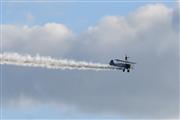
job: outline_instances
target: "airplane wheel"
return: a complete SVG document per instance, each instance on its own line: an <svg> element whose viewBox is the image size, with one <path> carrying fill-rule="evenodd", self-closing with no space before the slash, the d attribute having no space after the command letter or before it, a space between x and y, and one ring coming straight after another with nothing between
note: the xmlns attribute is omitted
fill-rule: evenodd
<svg viewBox="0 0 180 120"><path fill-rule="evenodd" d="M125 72L125 69L123 69L123 72Z"/></svg>
<svg viewBox="0 0 180 120"><path fill-rule="evenodd" d="M128 72L130 72L129 68L127 71Z"/></svg>

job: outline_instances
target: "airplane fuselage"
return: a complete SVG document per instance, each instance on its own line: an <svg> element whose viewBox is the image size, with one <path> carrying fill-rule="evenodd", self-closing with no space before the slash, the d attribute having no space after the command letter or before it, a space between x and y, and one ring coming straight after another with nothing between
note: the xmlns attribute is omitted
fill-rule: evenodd
<svg viewBox="0 0 180 120"><path fill-rule="evenodd" d="M111 60L109 63L109 65L113 66L118 67L118 68L123 70L124 73L125 69L127 69L129 73L129 69L131 68L131 65L127 63L118 62L114 62L114 60Z"/></svg>

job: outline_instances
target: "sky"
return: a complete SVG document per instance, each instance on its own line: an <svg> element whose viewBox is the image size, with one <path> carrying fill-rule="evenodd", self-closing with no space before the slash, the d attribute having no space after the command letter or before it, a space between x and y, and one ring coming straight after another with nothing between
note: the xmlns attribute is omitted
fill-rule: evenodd
<svg viewBox="0 0 180 120"><path fill-rule="evenodd" d="M69 59L108 64L110 59L117 58L123 59L125 54L129 55L131 60L137 62L135 69L128 73L124 73L121 71L101 71L61 70L53 70L41 68L35 68L6 65L1 65L2 74L1 105L2 110L1 118L6 119L101 119L158 119L173 118L178 119L179 115L179 31L179 3L176 1L170 1L166 2L161 0L154 2L150 1L118 2L60 2L27 2L23 1L19 2L2 2L2 8L1 35L2 39L1 42L2 52L16 52L20 54L26 54L46 56L51 56L57 58Z"/></svg>

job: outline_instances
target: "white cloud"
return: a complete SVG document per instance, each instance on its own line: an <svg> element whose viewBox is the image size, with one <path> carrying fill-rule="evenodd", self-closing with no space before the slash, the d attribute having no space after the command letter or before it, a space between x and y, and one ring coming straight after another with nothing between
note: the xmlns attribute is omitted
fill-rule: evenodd
<svg viewBox="0 0 180 120"><path fill-rule="evenodd" d="M70 29L68 29L65 25L54 23L48 23L42 26L36 25L32 26L28 26L24 25L25 26L9 25L3 25L3 50L6 51L13 51L29 53L34 54L41 54L48 55L52 54L56 52L56 54L63 55L67 53L72 43L71 38L73 35L73 34Z"/></svg>
<svg viewBox="0 0 180 120"><path fill-rule="evenodd" d="M160 54L166 50L171 46L174 46L169 44L175 44L178 42L176 41L172 41L173 39L177 40L177 35L178 34L173 31L172 22L172 10L161 4L157 4L153 5L147 5L130 14L128 17L112 16L107 16L101 19L101 21L95 26L90 26L88 30L84 35L83 34L79 44L83 44L84 48L83 49L79 51L84 51L84 49L91 52L89 53L95 56L99 56L102 58L107 57L107 54L114 55L114 56L128 52L143 52L140 48L149 50L150 53L150 51L155 52L158 54Z"/></svg>

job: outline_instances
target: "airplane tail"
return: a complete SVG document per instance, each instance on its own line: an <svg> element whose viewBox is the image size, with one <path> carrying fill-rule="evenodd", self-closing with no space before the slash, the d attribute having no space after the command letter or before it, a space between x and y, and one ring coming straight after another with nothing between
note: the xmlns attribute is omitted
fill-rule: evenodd
<svg viewBox="0 0 180 120"><path fill-rule="evenodd" d="M112 59L109 63L110 65L114 65L114 61Z"/></svg>

